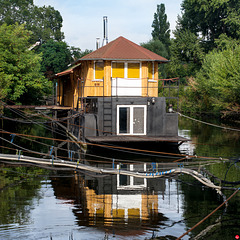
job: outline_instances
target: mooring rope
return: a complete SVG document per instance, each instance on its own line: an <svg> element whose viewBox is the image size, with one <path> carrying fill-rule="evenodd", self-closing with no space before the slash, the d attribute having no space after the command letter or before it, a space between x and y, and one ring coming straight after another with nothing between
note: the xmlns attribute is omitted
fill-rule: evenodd
<svg viewBox="0 0 240 240"><path fill-rule="evenodd" d="M240 129L231 128L227 127L220 126L215 124L210 123L199 120L185 115L179 112L177 113L181 116L197 122L207 125L223 129L227 130L236 131L240 132Z"/></svg>
<svg viewBox="0 0 240 240"><path fill-rule="evenodd" d="M59 166L73 168L74 171L79 169L88 171L100 174L112 174L116 175L119 174L123 175L136 177L141 178L160 178L178 174L185 174L190 175L196 179L203 184L207 186L216 190L221 196L221 187L214 184L208 179L201 174L194 170L180 167L164 171L147 172L147 171L140 172L136 172L120 169L113 168L111 169L106 169L95 167L90 166L77 162L58 160L52 158L50 159L45 159L26 156L20 155L21 156L10 154L0 154L0 159L16 161L18 162L21 161L36 164L50 165L55 166Z"/></svg>
<svg viewBox="0 0 240 240"><path fill-rule="evenodd" d="M139 149L126 147L102 144L98 144L86 142L71 140L65 140L57 138L44 137L40 136L23 134L10 132L8 131L0 130L0 133L6 134L10 135L13 134L17 136L23 136L27 137L34 138L49 140L63 142L76 143L88 145L93 146L103 147L114 150L119 149L131 151L134 151L142 153L142 152L146 153L150 153L164 155L169 155L177 157L183 157L199 159L219 160L219 159L224 161L225 160L230 160L226 158L199 156L195 155L191 155L175 153L171 153L158 151L143 149Z"/></svg>

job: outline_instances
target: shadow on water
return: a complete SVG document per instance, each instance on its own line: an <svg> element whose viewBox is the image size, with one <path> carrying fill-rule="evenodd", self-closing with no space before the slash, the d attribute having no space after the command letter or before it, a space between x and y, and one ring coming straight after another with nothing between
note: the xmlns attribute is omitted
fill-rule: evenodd
<svg viewBox="0 0 240 240"><path fill-rule="evenodd" d="M91 156L95 155L108 158L121 159L135 161L140 161L144 162L145 161L149 162L150 161L161 162L166 161L170 161L177 158L177 157L171 154L180 154L178 147L176 144L153 143L149 144L143 143L139 143L135 144L125 143L126 144L120 143L122 144L105 144L105 146L89 146L85 157Z"/></svg>

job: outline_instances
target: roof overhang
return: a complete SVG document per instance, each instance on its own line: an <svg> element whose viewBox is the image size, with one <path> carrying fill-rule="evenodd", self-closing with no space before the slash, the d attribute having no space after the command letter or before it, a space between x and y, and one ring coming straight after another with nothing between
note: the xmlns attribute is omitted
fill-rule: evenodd
<svg viewBox="0 0 240 240"><path fill-rule="evenodd" d="M81 63L79 63L66 70L62 72L56 74L56 75L54 76L59 77L67 75L72 74L74 69L81 65Z"/></svg>
<svg viewBox="0 0 240 240"><path fill-rule="evenodd" d="M171 61L169 60L157 60L151 59L153 60L149 59L123 59L107 58L89 58L87 59L79 59L78 63L79 62L84 61L127 61L142 62L152 62L167 63Z"/></svg>

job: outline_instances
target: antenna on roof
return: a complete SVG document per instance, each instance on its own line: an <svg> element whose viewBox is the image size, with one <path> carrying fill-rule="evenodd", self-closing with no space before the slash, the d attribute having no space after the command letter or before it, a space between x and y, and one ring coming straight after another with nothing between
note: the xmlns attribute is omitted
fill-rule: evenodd
<svg viewBox="0 0 240 240"><path fill-rule="evenodd" d="M108 44L108 38L107 27L107 23L108 21L107 16L104 16L103 19L103 32L104 30L103 35L103 42L102 46L106 46L104 45Z"/></svg>

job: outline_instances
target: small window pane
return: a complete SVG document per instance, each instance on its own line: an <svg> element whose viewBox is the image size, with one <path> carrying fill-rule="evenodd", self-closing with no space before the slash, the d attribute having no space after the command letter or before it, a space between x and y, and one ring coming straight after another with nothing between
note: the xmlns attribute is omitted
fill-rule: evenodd
<svg viewBox="0 0 240 240"><path fill-rule="evenodd" d="M150 62L148 64L148 77L149 79L153 79L153 64L154 63Z"/></svg>
<svg viewBox="0 0 240 240"><path fill-rule="evenodd" d="M102 62L95 62L95 79L103 79L104 75L104 63Z"/></svg>
<svg viewBox="0 0 240 240"><path fill-rule="evenodd" d="M128 78L140 78L140 63L128 63Z"/></svg>
<svg viewBox="0 0 240 240"><path fill-rule="evenodd" d="M125 186L130 185L130 176L122 175L120 175L119 178L119 185L121 186ZM122 164L121 167L121 169L125 170L129 170L129 166L125 165L127 164Z"/></svg>
<svg viewBox="0 0 240 240"><path fill-rule="evenodd" d="M119 133L130 133L130 108L128 107L123 107L119 108Z"/></svg>
<svg viewBox="0 0 240 240"><path fill-rule="evenodd" d="M144 108L142 107L134 107L133 110L133 133L144 133Z"/></svg>
<svg viewBox="0 0 240 240"><path fill-rule="evenodd" d="M122 62L113 62L112 65L112 78L124 78L124 63Z"/></svg>

